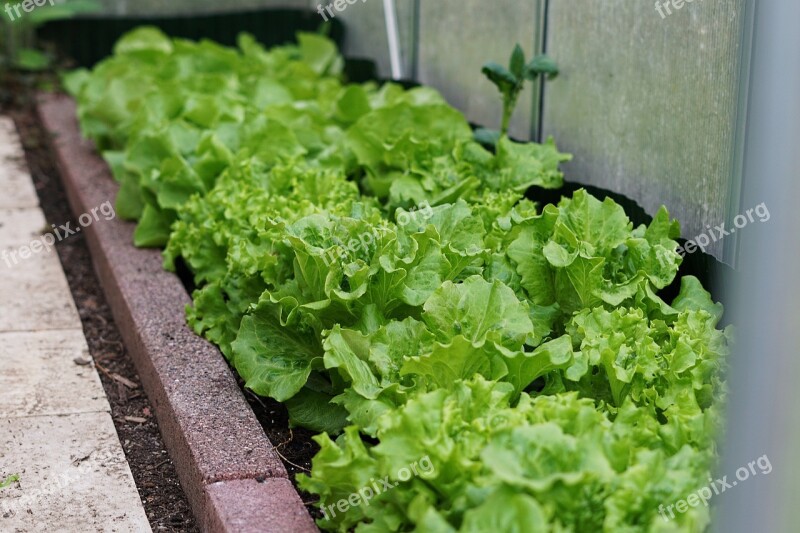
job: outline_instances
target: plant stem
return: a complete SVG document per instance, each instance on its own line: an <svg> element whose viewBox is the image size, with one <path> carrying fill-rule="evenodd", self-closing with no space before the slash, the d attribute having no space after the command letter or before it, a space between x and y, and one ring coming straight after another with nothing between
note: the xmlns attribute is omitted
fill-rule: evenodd
<svg viewBox="0 0 800 533"><path fill-rule="evenodd" d="M503 104L503 114L501 128L501 135L507 135L508 133L511 118L515 109L519 94L519 90L515 90L509 94L504 95Z"/></svg>

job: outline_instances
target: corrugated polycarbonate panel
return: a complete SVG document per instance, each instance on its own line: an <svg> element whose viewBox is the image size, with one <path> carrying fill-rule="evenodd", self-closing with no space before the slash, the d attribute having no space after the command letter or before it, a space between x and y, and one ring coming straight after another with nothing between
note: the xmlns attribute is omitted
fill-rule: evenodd
<svg viewBox="0 0 800 533"><path fill-rule="evenodd" d="M585 0L557 0L549 2L547 52L558 61L562 74L544 89L543 133L554 135L561 148L576 155L575 160L565 166L568 179L619 191L638 201L651 214L663 204L681 221L686 239L706 234L710 242L707 250L721 258L725 239L708 228L728 222L730 187L736 187L736 150L741 47L744 23L744 0L673 2L682 8L674 9L672 0L658 3L658 10L654 1L608 0L590 3ZM744 209L754 206L733 206Z"/></svg>

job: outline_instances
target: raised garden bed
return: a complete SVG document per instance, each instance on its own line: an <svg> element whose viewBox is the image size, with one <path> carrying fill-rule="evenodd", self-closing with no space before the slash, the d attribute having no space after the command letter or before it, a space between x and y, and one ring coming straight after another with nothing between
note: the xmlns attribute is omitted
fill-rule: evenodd
<svg viewBox="0 0 800 533"><path fill-rule="evenodd" d="M281 460L246 401L231 371L217 348L196 335L185 325L185 307L191 300L178 277L163 270L160 251L135 248L132 243L134 224L114 219L85 229L96 270L125 343L135 363L145 390L153 405L166 446L176 466L180 480L203 530L255 532L316 531L316 527L289 479ZM119 188L105 162L98 156L93 144L83 139L78 128L73 100L64 96L43 96L39 103L39 116L51 136L53 148L73 212L84 213L116 196Z"/></svg>
<svg viewBox="0 0 800 533"><path fill-rule="evenodd" d="M306 37L305 49L271 57L242 40L244 52L267 65L286 65L308 76L297 85L293 76L259 85L243 84L242 90L261 103L251 107L241 94L189 94L174 129L150 135L117 127L140 104L134 91L118 95L132 104L105 101L103 79L84 74L70 85L84 100L83 124L100 143L124 188L117 208L141 220L137 229L121 223L89 235L98 271L153 402L178 471L202 525L209 530L261 528L265 522L293 531L314 527L273 447L259 428L221 354L187 329L182 309L190 301L177 276L162 272L160 253L133 249L129 243L167 247L167 266L186 265L199 286L189 321L219 346L253 391L287 402L294 423L335 435L352 423L336 443L323 434L311 476L302 478L302 487L323 497L325 527L348 530L361 522L375 528L447 525L473 531L492 523L543 525L560 521L579 528L659 522L652 502L681 496L710 468L726 337L716 328L721 312L694 277L678 281L677 227L663 210L653 219L628 208L636 227L614 201L599 202L584 191L540 211L522 193L540 202L546 195L531 186L563 192L554 145L517 144L501 136L492 152L475 143L466 121L431 91L341 85L328 71L342 65L328 44ZM116 193L107 168L80 138L68 99L43 99L41 117L52 133L68 183L75 212L85 212ZM148 63L174 50L162 36L143 32L123 43L117 68L127 75L125 61ZM213 64L224 57L248 81L254 72L230 51L207 50ZM488 70L500 87L524 68L513 56L508 73L497 65ZM544 473L526 459L530 451L551 456L554 472ZM155 101L157 114L174 106L169 81ZM702 508L675 520L702 528L709 516ZM585 505L561 493L580 483ZM272 105L294 98L309 100L296 108ZM647 504L625 502L632 492L646 494ZM321 97L335 94L335 105Z"/></svg>

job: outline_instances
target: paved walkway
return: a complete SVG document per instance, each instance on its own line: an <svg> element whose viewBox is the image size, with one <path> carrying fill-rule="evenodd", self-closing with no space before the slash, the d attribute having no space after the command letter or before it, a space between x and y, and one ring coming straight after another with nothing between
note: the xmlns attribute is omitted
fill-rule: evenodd
<svg viewBox="0 0 800 533"><path fill-rule="evenodd" d="M49 227L40 208L14 125L9 119L0 116L0 488L0 516L0 532L147 532L151 530L113 424L108 403L96 370L92 365L80 320L56 252L46 249L48 240L40 238Z"/></svg>

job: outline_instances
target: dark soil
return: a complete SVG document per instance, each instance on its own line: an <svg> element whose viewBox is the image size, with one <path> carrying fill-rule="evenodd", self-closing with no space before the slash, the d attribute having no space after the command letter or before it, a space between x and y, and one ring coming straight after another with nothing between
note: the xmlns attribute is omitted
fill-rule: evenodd
<svg viewBox="0 0 800 533"><path fill-rule="evenodd" d="M83 234L77 234L57 243L56 247L81 318L85 335L110 404L113 419L152 529L158 532L199 532L184 492L179 483L174 466L165 449L150 402L139 385L140 380L121 338L92 266L91 259ZM22 138L27 160L47 223L61 224L75 220L67 201L64 190L44 133L33 108L33 91L31 86L15 83L10 90L7 82L5 96L13 95L10 99L0 98L0 112L11 116L16 123ZM138 385L133 389L110 376L120 376Z"/></svg>
<svg viewBox="0 0 800 533"><path fill-rule="evenodd" d="M296 475L302 473L309 473L311 468L311 460L320 448L311 438L316 433L302 428L289 428L289 419L287 410L282 404L269 398L262 398L244 389L242 381L238 380L244 391L246 398L264 429L270 441L275 447L282 460L292 482L294 484L312 516L316 519L322 517L321 512L311 505L318 500L316 496L306 493L298 488L296 482Z"/></svg>

